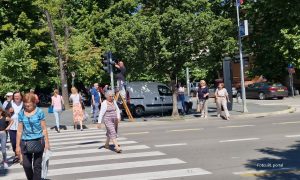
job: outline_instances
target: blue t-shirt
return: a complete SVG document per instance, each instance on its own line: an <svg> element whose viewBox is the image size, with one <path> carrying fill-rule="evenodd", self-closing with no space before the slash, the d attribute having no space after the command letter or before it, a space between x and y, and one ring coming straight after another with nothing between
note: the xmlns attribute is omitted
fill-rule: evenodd
<svg viewBox="0 0 300 180"><path fill-rule="evenodd" d="M18 119L19 123L23 123L23 127L22 140L29 140L41 138L44 136L42 132L41 121L44 120L45 120L45 115L43 111L39 108L37 106L36 111L32 116L28 117L24 114L24 110L21 110L18 115Z"/></svg>
<svg viewBox="0 0 300 180"><path fill-rule="evenodd" d="M98 91L94 88L93 87L91 93L94 97L95 103L100 103L100 96Z"/></svg>

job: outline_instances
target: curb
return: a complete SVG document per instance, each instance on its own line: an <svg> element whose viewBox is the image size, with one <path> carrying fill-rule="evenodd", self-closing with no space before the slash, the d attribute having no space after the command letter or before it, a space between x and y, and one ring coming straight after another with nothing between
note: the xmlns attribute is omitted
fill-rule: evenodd
<svg viewBox="0 0 300 180"><path fill-rule="evenodd" d="M143 126L167 124L171 122L181 122L193 120L198 120L197 117L191 117L183 118L185 117L181 117L174 119L166 118L162 118L144 121L128 122L122 122L118 125L121 127L139 126ZM232 116L234 119L242 117L245 118L258 117L262 117L276 115L280 115L284 114L293 113L297 111L298 110L294 107L288 106L288 109L283 110L279 111L272 112L260 113L253 114L247 113L239 115L232 115ZM96 129L97 124L88 124L84 126L88 129ZM66 126L68 130L69 129L73 129L73 126ZM47 129L51 131L52 131L49 126ZM102 128L98 130L100 130L104 128L103 126Z"/></svg>

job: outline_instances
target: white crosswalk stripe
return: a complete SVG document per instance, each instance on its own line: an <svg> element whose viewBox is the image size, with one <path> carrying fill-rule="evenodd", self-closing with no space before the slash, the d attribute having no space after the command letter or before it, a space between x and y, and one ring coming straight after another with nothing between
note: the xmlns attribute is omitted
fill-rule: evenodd
<svg viewBox="0 0 300 180"><path fill-rule="evenodd" d="M57 180L61 179L66 180L80 179L85 180L107 179L108 180L123 180L130 179L134 180L147 179L157 179L207 175L212 173L198 167L188 167L188 163L175 157L170 157L166 154L156 150L152 150L149 146L141 144L135 141L130 141L123 137L117 138L123 151L121 154L113 153L113 145L110 146L111 150L103 148L106 139L104 130L92 129L93 130L77 131L62 131L62 133L58 133L50 132L49 135L51 149L53 153L50 162L48 174L48 178ZM13 164L4 176L0 174L0 177L7 180L26 179L24 171L21 165L17 164ZM119 174L110 173L115 170L120 171ZM163 169L167 166L169 170ZM11 149L9 154L12 154Z"/></svg>

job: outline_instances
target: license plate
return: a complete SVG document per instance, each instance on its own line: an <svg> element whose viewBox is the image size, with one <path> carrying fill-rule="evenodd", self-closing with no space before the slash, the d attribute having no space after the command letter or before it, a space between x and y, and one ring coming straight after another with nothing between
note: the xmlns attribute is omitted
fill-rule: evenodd
<svg viewBox="0 0 300 180"><path fill-rule="evenodd" d="M276 91L283 92L284 90L284 89L280 89Z"/></svg>

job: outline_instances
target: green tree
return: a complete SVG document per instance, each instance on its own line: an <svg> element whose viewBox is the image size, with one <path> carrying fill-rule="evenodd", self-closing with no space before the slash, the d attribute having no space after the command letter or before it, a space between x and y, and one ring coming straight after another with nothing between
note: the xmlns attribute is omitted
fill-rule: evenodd
<svg viewBox="0 0 300 180"><path fill-rule="evenodd" d="M25 41L18 38L14 39L10 38L6 39L6 43L1 41L0 47L1 45L0 56L0 94L4 94L9 91L18 90L23 91L27 90L35 85L36 80L34 75L37 69L38 60L32 59L30 54L31 52L29 43L25 39Z"/></svg>

